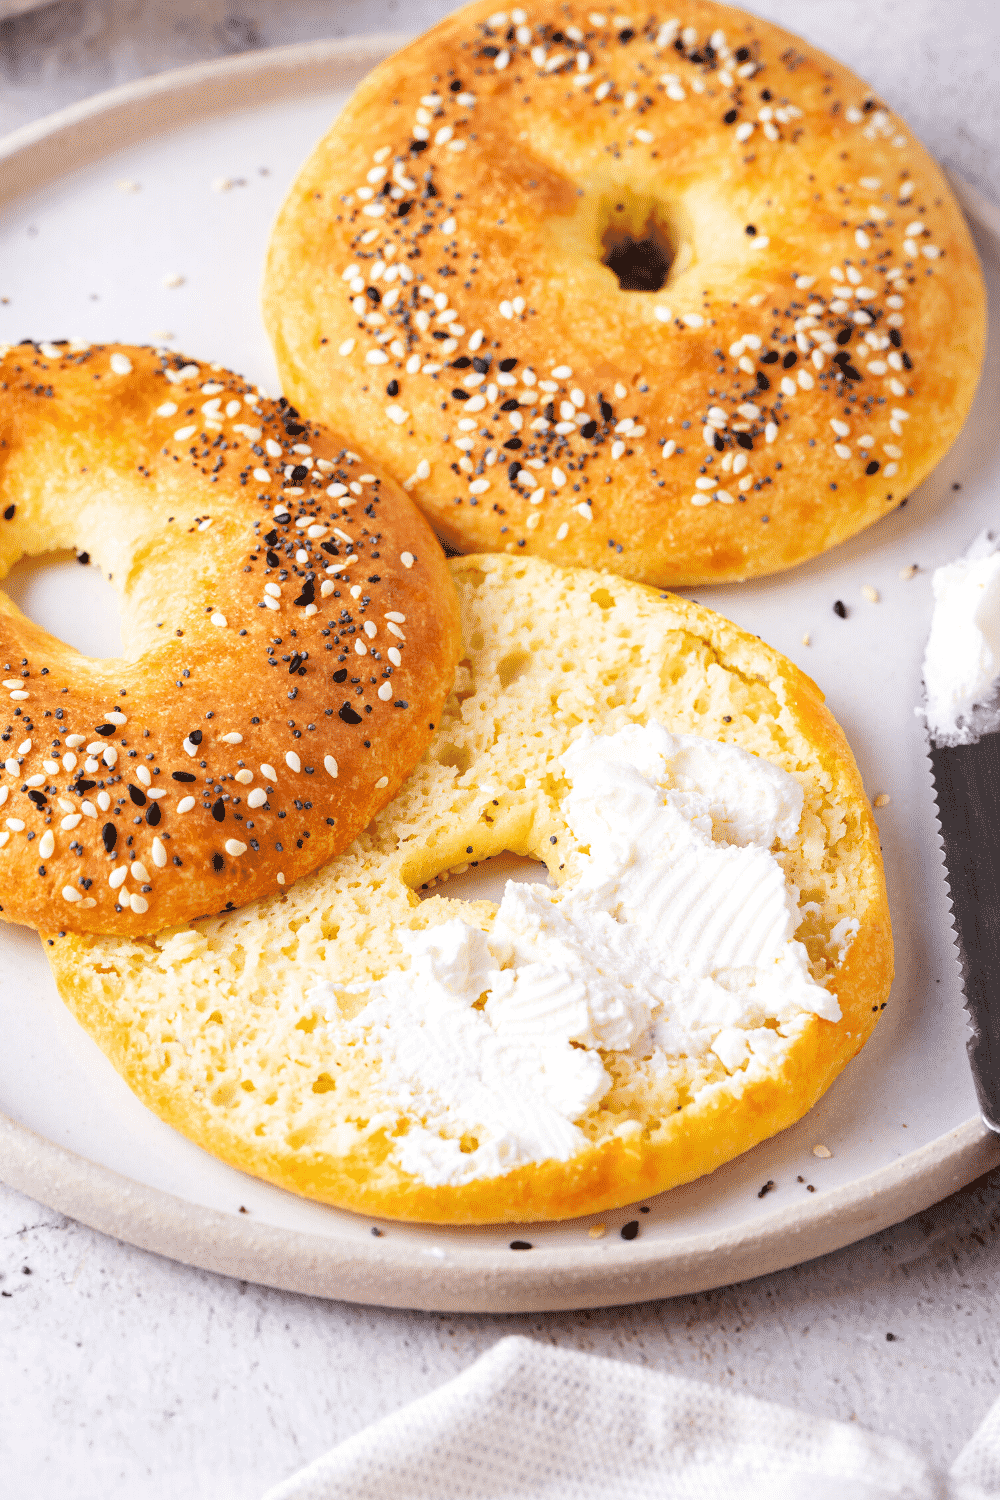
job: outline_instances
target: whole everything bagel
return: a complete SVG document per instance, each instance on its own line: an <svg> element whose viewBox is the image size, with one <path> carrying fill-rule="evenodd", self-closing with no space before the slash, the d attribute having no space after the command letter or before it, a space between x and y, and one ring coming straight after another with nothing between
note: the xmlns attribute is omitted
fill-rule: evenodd
<svg viewBox="0 0 1000 1500"><path fill-rule="evenodd" d="M562 1218L627 1203L707 1173L800 1118L867 1041L886 1003L892 975L892 943L877 829L850 750L814 683L772 648L704 607L633 583L531 559L480 555L450 562L462 609L463 658L428 750L397 796L343 852L286 893L143 940L70 933L46 949L62 998L147 1107L221 1160L286 1189L368 1214L449 1224ZM507 851L545 863L555 899L572 892L588 856L567 815L568 786L561 757L580 736L628 733L652 723L759 760L802 787L802 819L773 855L800 905L795 934L823 1000L836 1000L836 1015L799 1014L782 1030L755 1032L756 1053L667 1045L665 1054L620 1040L566 1050L572 1061L599 1056L608 1076L593 1104L576 1112L577 1148L464 1175L420 1172L406 1152L418 1135L461 1167L489 1132L489 1085L504 1099L524 1088L515 1066L471 1089L465 1128L447 1101L453 1079L463 1073L466 1028L482 1021L476 1007L455 1007L436 1025L420 1022L419 976L410 972L407 942L458 927L489 934L499 917L494 902L460 898L449 878ZM369 987L395 974L404 987L377 1024L365 1017ZM523 1033L529 1056L543 1055L545 1017ZM609 950L597 959L629 985L629 959ZM714 919L738 926L745 914L712 900ZM543 1099L545 1078L533 1080L532 1101ZM697 878L684 886L684 899L697 901Z"/></svg>
<svg viewBox="0 0 1000 1500"><path fill-rule="evenodd" d="M45 929L142 935L277 891L342 850L391 798L423 752L453 678L458 646L457 602L440 547L410 499L345 448L343 441L229 372L142 347L29 344L0 349L0 577L21 557L69 547L86 553L111 577L121 599L125 657L106 661L84 657L29 620L0 591L0 659L8 713L0 724L0 909L5 919Z"/></svg>
<svg viewBox="0 0 1000 1500"><path fill-rule="evenodd" d="M790 567L844 540L897 506L937 463L962 427L976 388L985 342L985 295L972 239L943 175L910 131L852 72L787 32L738 10L698 0L632 17L550 0L506 12L485 0L453 15L371 73L303 168L275 225L264 285L264 313L288 396L382 458L454 549L527 552L664 586L741 579Z"/></svg>

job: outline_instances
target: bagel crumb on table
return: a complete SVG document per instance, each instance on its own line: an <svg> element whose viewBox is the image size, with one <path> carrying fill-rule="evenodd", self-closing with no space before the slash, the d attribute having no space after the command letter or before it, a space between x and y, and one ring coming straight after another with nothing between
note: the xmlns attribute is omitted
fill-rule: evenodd
<svg viewBox="0 0 1000 1500"><path fill-rule="evenodd" d="M29 342L0 349L0 575L21 558L72 547L88 554L110 577L120 597L125 656L103 662L82 656L29 620L0 591L0 662L9 715L0 725L0 911L5 919L44 929L145 934L278 891L330 859L389 801L423 752L454 675L458 644L457 604L441 548L409 498L328 432L224 369L146 348Z"/></svg>
<svg viewBox="0 0 1000 1500"><path fill-rule="evenodd" d="M985 346L985 298L976 253L960 210L940 170L905 125L853 73L798 38L739 10L697 0L633 18L551 0L506 12L483 0L452 15L369 74L303 168L275 224L264 285L264 315L288 396L380 456L456 550L525 552L668 586L747 578L790 567L842 541L899 505L955 441L973 399Z"/></svg>
<svg viewBox="0 0 1000 1500"><path fill-rule="evenodd" d="M427 754L394 799L340 856L279 897L163 933L151 941L75 934L46 949L63 999L147 1107L221 1160L284 1188L367 1214L455 1224L567 1217L627 1203L709 1172L802 1116L868 1039L886 1000L892 973L892 944L877 833L852 755L813 682L771 648L705 608L619 579L496 555L455 559L450 566L461 598L465 654ZM804 905L797 937L806 947L813 977L839 1001L840 1021L806 1017L770 1059L674 1055L656 1064L622 1051L600 1051L611 1087L577 1122L587 1140L568 1160L550 1159L458 1185L434 1185L402 1169L398 1153L420 1118L371 1050L323 1014L324 1005L306 992L324 979L335 984L345 1027L364 1004L357 991L406 964L404 939L460 919L489 932L497 911L491 902L450 900L437 894L436 877L509 850L544 862L556 886L576 878L579 853L562 808L567 789L558 759L585 729L602 736L658 721L673 733L699 735L764 758L802 785L804 808L797 834L773 854ZM857 922L844 958L836 935Z"/></svg>

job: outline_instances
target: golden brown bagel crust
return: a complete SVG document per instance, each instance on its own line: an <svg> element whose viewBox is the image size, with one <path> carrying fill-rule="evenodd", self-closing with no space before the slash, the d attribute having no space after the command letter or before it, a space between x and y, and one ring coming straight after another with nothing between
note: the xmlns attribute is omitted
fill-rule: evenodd
<svg viewBox="0 0 1000 1500"><path fill-rule="evenodd" d="M141 934L250 901L308 874L348 844L392 796L420 757L453 677L459 636L456 596L439 545L406 495L347 453L341 439L258 394L239 376L144 348L24 345L0 354L0 578L20 557L65 548L85 549L112 579L121 599L126 655L121 661L85 658L29 620L0 592L0 658L8 707L1 729L6 769L0 773L0 908L5 919L49 930Z"/></svg>
<svg viewBox="0 0 1000 1500"><path fill-rule="evenodd" d="M371 73L304 166L275 225L264 285L264 312L287 393L381 457L455 549L526 552L668 586L740 579L788 568L839 543L897 506L937 463L959 433L974 395L985 344L985 299L978 262L965 221L940 171L907 127L849 70L785 31L736 9L690 0L628 24L593 24L589 4L539 0L523 25L486 23L496 7L487 0L456 13ZM623 290L604 260L623 239L644 239L650 232L675 255L661 291ZM461 334L448 343L446 298ZM400 264L412 281L388 280Z"/></svg>
<svg viewBox="0 0 1000 1500"><path fill-rule="evenodd" d="M563 1218L624 1204L706 1174L804 1115L870 1036L887 999L894 962L878 834L853 756L815 684L772 647L694 602L582 570L561 570L538 560L482 556L454 560L466 653L429 750L397 797L347 850L286 895L143 942L73 935L46 948L63 999L146 1106L197 1143L232 1165L293 1191L368 1214L455 1224ZM306 993L320 980L369 982L406 963L399 935L457 917L488 930L497 911L493 903L450 900L440 874L509 850L545 862L556 885L573 878L575 843L560 806L567 787L557 759L585 723L598 735L649 721L743 747L795 775L804 788L804 812L796 840L776 855L809 911L796 935L808 948L814 977L836 994L843 1014L839 1023L803 1015L782 1057L729 1072L715 1055L672 1058L665 1072L620 1053L601 1053L614 1084L578 1122L590 1144L569 1161L550 1160L459 1186L433 1187L402 1170L394 1153L408 1113L395 1085L384 1086L372 1056L327 1031L321 1003ZM829 938L845 917L859 924L843 963ZM341 990L344 1014L365 999Z"/></svg>

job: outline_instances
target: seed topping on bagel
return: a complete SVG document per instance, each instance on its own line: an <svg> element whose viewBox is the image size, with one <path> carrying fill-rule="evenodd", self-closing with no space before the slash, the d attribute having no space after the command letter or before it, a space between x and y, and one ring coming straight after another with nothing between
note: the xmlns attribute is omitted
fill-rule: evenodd
<svg viewBox="0 0 1000 1500"><path fill-rule="evenodd" d="M972 397L977 366L975 259L957 208L919 142L853 75L768 24L722 6L688 3L680 19L634 19L548 3L507 12L471 5L381 67L306 167L276 227L265 304L286 387L339 414L353 403L380 422L372 436L450 544L541 552L560 561L595 561L659 584L771 571L756 560L780 547L776 567L812 554L896 506L926 469L925 451L935 443L935 382L944 398L949 343L969 352ZM768 533L776 498L806 485L811 543L795 511L785 540ZM960 300L929 360L925 325L952 296ZM713 204L692 231L683 221L707 201L709 171ZM656 538L676 562L648 560ZM636 536L635 501L650 511ZM293 286L306 275L309 308ZM590 261L601 257L603 282L594 281ZM698 157L709 135L713 157Z"/></svg>
<svg viewBox="0 0 1000 1500"><path fill-rule="evenodd" d="M457 609L440 548L410 501L328 432L228 372L153 350L28 343L0 350L0 566L4 572L23 555L71 545L120 581L127 656L104 663L83 657L26 619L0 595L0 658L9 716L0 716L0 908L5 918L46 928L139 933L235 906L287 885L343 848L391 797L422 753L453 675L458 640Z"/></svg>

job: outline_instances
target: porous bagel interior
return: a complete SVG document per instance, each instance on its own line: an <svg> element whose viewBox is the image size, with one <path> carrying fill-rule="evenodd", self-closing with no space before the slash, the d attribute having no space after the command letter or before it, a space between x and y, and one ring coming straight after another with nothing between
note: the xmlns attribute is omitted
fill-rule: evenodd
<svg viewBox="0 0 1000 1500"><path fill-rule="evenodd" d="M72 548L102 567L120 596L124 658L99 661L83 656L31 621L0 591L0 660L8 721L0 723L0 914L41 929L146 933L269 894L323 863L347 844L392 796L422 753L453 677L458 645L458 609L442 551L424 519L397 486L347 450L342 440L225 370L148 348L28 343L0 350L0 579L21 557Z"/></svg>
<svg viewBox="0 0 1000 1500"><path fill-rule="evenodd" d="M62 997L146 1105L200 1145L235 1166L299 1193L371 1214L452 1223L560 1218L621 1204L695 1178L801 1117L871 1034L892 977L891 937L877 836L852 755L813 683L771 648L703 607L626 582L530 560L480 555L451 564L462 603L465 657L428 754L394 800L348 850L280 897L144 940L69 936L47 949ZM304 991L319 979L375 979L406 962L398 936L456 916L488 930L495 907L415 894L443 872L509 850L545 862L557 883L573 876L576 855L559 803L568 789L557 759L583 724L602 734L648 720L742 746L798 776L806 804L795 845L776 854L804 901L817 903L797 934L809 949L814 976L835 990L844 1016L839 1024L804 1016L782 1062L727 1071L718 1058L674 1058L665 1074L615 1052L601 1053L614 1082L607 1096L578 1122L593 1144L566 1163L552 1160L460 1187L430 1187L401 1171L393 1159L394 1135L406 1128L393 1091L382 1092L377 1064L347 1048L333 1051ZM830 934L843 917L856 917L860 926L843 964L835 969ZM347 1014L365 998L344 995Z"/></svg>
<svg viewBox="0 0 1000 1500"><path fill-rule="evenodd" d="M380 455L456 550L521 551L665 585L746 578L787 568L832 546L896 508L939 460L962 427L976 387L985 343L985 298L973 241L943 175L910 131L853 73L796 37L742 11L695 0L632 20L545 0L525 15L481 3L457 12L372 72L304 166L275 225L264 288L264 313L288 394Z"/></svg>

